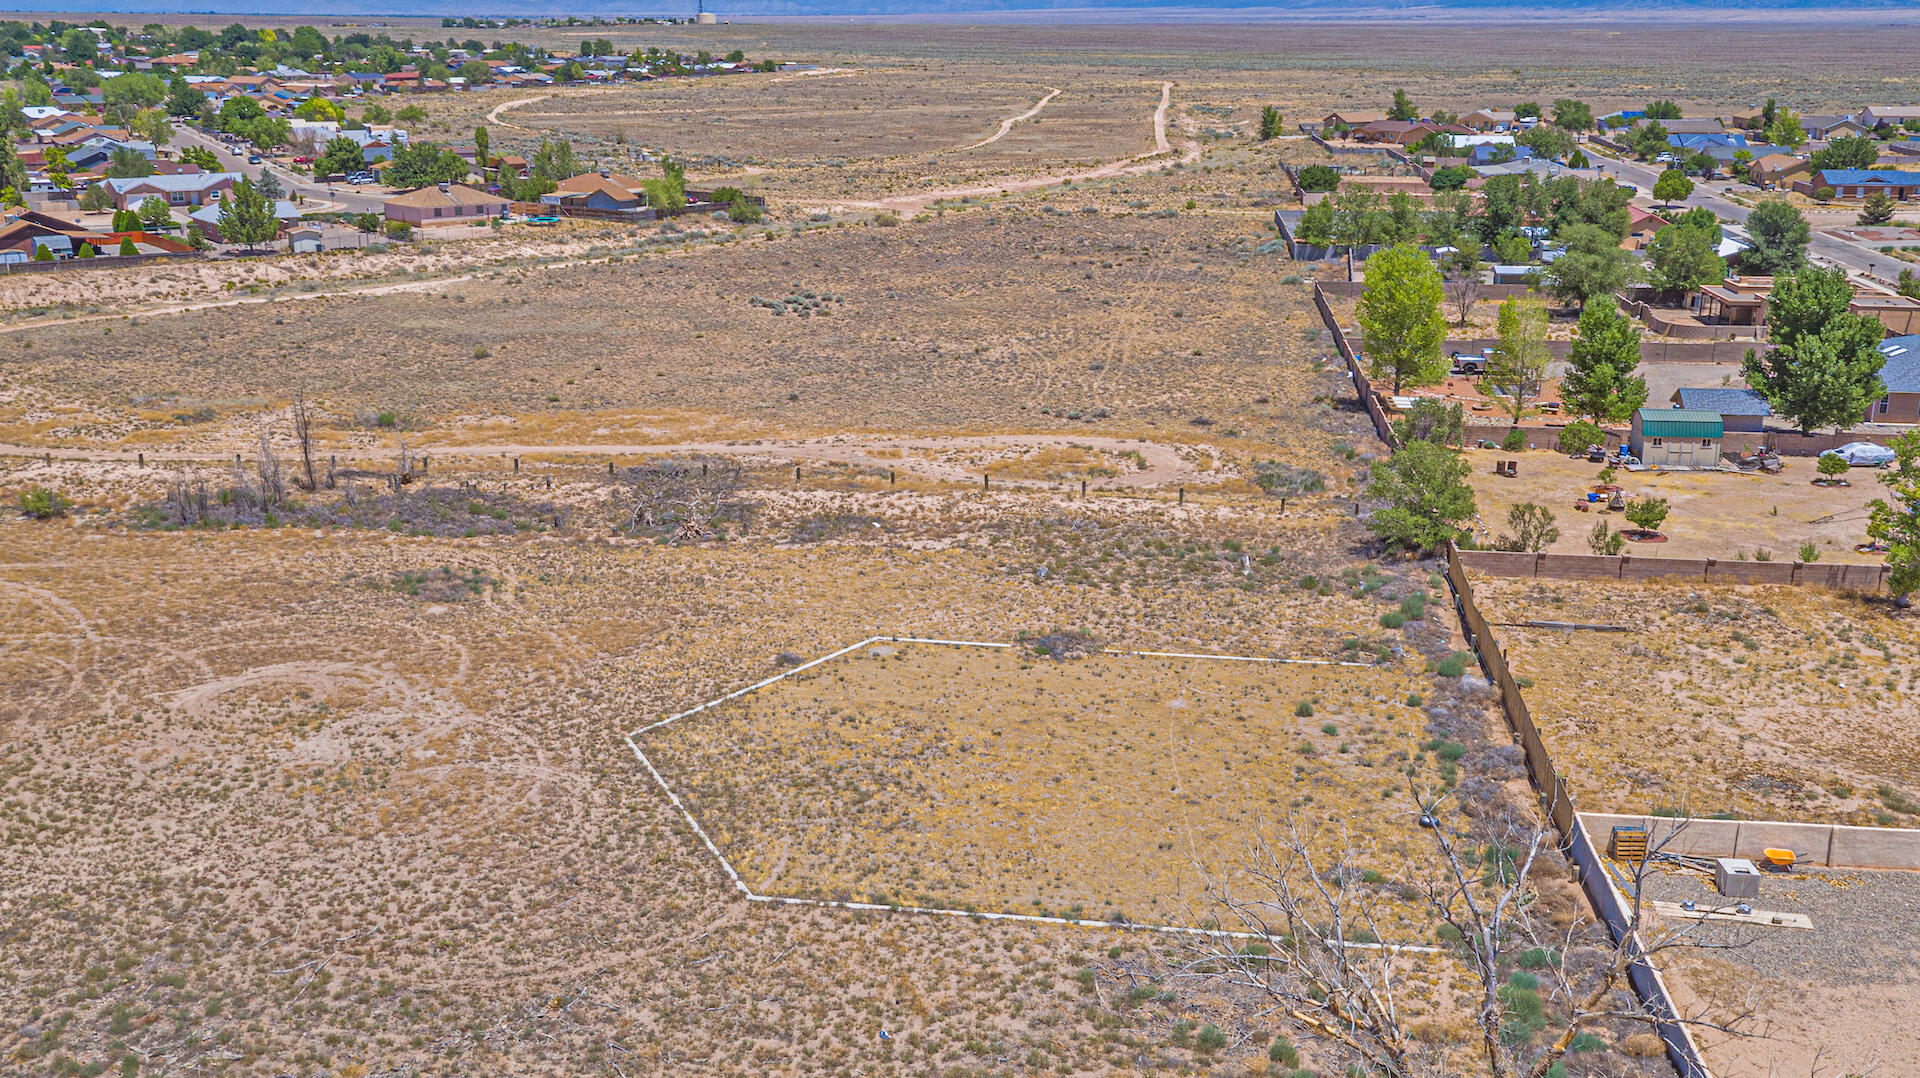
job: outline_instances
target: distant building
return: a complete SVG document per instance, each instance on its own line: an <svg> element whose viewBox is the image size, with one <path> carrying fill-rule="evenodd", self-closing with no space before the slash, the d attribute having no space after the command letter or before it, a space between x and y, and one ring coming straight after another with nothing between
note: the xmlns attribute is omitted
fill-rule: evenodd
<svg viewBox="0 0 1920 1078"><path fill-rule="evenodd" d="M417 227L481 223L506 213L511 203L505 198L459 184L441 183L436 186L424 187L386 200L384 204L385 216L388 221L399 221Z"/></svg>
<svg viewBox="0 0 1920 1078"><path fill-rule="evenodd" d="M1811 196L1823 188L1831 188L1835 199L1853 201L1863 200L1876 192L1884 192L1897 201L1910 201L1920 196L1920 171L1906 171L1890 169L1826 169L1818 172L1808 179L1796 181L1793 185L1794 191Z"/></svg>

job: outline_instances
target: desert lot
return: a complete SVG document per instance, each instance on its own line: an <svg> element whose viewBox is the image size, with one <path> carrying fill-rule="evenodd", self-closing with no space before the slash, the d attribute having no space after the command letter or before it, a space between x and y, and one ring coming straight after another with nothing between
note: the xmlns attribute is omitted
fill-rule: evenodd
<svg viewBox="0 0 1920 1078"><path fill-rule="evenodd" d="M1391 555L1366 532L1359 485L1382 453L1312 307L1308 274L1269 243L1303 141L1254 138L1263 105L1300 120L1409 93L1460 110L1578 83L1596 107L1640 104L1651 93L1743 102L1784 67L1807 73L1807 108L1905 71L1868 28L1729 30L1729 50L1706 60L1664 30L1593 25L1494 43L1477 28L743 24L526 30L543 44L679 45L816 63L820 74L669 81L606 91L426 96L422 136L464 142L484 120L502 153L565 136L585 162L651 174L662 151L771 200L767 220L520 228L361 252L10 277L0 281L0 492L57 491L65 516L0 518L0 940L0 1069L28 1075L377 1075L1342 1074L1354 1055L1220 976L1201 940L1132 926L1214 924L1266 841L1302 828L1379 915L1417 1050L1444 1074L1474 1067L1473 980L1422 897L1442 867L1419 813L1439 799L1475 869L1534 821L1525 771L1491 689L1467 660L1436 560ZM1486 589L1501 611L1655 617L1673 640L1513 635L1515 667L1566 709L1538 708L1555 736L1605 734L1579 763L1627 780L1581 793L1584 807L1669 804L1858 821L1906 818L1920 781L1903 749L1916 640L1887 609L1819 595L1609 593L1504 582ZM1805 538L1845 561L1870 484L1813 492L1798 461L1779 479L1648 477L1676 502L1662 554L1791 552ZM638 739L747 883L771 896L1091 917L1091 928L750 901L626 746L636 729L876 634L1007 642L1005 651L890 644L815 668ZM1571 498L1593 469L1529 452L1515 481L1473 453L1485 523L1523 497L1556 508L1564 549L1585 550ZM1551 851L1531 901L1577 976L1605 951ZM1668 1073L1637 1024L1603 1022L1565 1060L1571 1077ZM1103 653L1102 649L1315 659L1301 666ZM1561 1030L1514 1030L1530 1054ZM398 20L420 38L466 33Z"/></svg>

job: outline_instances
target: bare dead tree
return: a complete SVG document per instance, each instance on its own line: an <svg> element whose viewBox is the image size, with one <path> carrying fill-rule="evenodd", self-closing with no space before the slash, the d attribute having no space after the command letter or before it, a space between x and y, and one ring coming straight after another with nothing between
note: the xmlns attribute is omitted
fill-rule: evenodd
<svg viewBox="0 0 1920 1078"><path fill-rule="evenodd" d="M1653 1013L1631 992L1632 970L1670 949L1742 947L1745 941L1717 943L1698 938L1699 921L1665 927L1648 917L1644 902L1646 873L1683 828L1671 827L1634 871L1622 932L1609 936L1593 918L1575 914L1558 929L1535 911L1540 895L1532 874L1555 847L1546 827L1514 813L1480 821L1476 834L1452 830L1453 814L1443 812L1446 798L1415 794L1438 855L1426 871L1392 883L1403 897L1417 896L1431 915L1458 933L1457 953L1477 981L1474 1017L1490 1075L1541 1078L1566 1054L1578 1033L1611 1022L1695 1026L1741 1035L1751 1009L1726 1017ZM1397 997L1400 974L1413 961L1431 961L1430 948L1385 942L1372 897L1356 866L1367 859L1346 833L1326 838L1293 819L1275 843L1257 839L1242 870L1252 888L1235 894L1223 880L1210 884L1208 896L1229 922L1222 933L1190 945L1198 953L1181 965L1185 976L1215 979L1259 994L1274 1012L1340 1051L1346 1061L1392 1078L1442 1078L1459 1072L1440 1050L1410 1036ZM1555 1009L1561 1032L1543 1050L1529 1047L1530 1037L1510 1037L1507 967L1511 951L1533 946L1561 956L1542 972L1552 983L1542 1002Z"/></svg>
<svg viewBox="0 0 1920 1078"><path fill-rule="evenodd" d="M256 465L260 484L260 495L263 507L271 508L281 503L285 497L285 481L281 464L272 446L269 427L263 427L258 438L258 457Z"/></svg>
<svg viewBox="0 0 1920 1078"><path fill-rule="evenodd" d="M626 515L625 531L633 532L673 524L669 543L692 542L710 538L715 521L730 515L737 516L743 508L734 500L743 479L739 465L729 463L717 469L704 461L698 471L690 462L640 467L629 472L631 505Z"/></svg>
<svg viewBox="0 0 1920 1078"><path fill-rule="evenodd" d="M1466 326L1473 305L1483 295L1484 287L1481 281L1482 265L1474 255L1463 249L1449 254L1444 261L1446 292L1457 308L1457 326ZM1474 242L1469 239L1460 242Z"/></svg>
<svg viewBox="0 0 1920 1078"><path fill-rule="evenodd" d="M211 498L204 478L181 473L170 481L168 491L168 502L177 521L184 525L191 525L207 518L210 510Z"/></svg>
<svg viewBox="0 0 1920 1078"><path fill-rule="evenodd" d="M307 406L302 393L296 391L293 401L293 420L303 464L305 476L304 489L309 492L315 491L318 485L315 472L311 426L311 413Z"/></svg>

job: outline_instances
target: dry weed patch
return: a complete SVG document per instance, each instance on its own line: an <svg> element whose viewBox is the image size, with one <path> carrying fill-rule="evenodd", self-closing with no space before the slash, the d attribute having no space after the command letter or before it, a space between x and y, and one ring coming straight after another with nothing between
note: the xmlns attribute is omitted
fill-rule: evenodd
<svg viewBox="0 0 1920 1078"><path fill-rule="evenodd" d="M1498 631L1550 749L1587 811L1664 811L1891 826L1920 824L1920 757L1914 750L1920 719L1914 670L1920 659L1920 624L1888 603L1811 589L1707 587L1666 582L1594 584L1477 580L1476 595L1490 620L1629 624L1630 634L1565 631L1504 624Z"/></svg>
<svg viewBox="0 0 1920 1078"><path fill-rule="evenodd" d="M1415 830L1401 799L1404 770L1422 749L1424 716L1405 702L1425 679L1403 665L1337 666L1094 654L1056 658L1060 648L1035 641L1003 649L912 643L880 643L642 736L641 741L751 886L763 893L1179 924L1204 908L1206 882L1230 871L1249 836L1303 805L1335 815L1364 831L1383 860L1403 860Z"/></svg>

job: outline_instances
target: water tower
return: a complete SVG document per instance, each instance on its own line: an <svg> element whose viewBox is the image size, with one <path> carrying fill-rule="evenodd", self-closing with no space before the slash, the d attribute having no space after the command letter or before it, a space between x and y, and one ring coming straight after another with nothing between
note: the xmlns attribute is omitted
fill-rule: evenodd
<svg viewBox="0 0 1920 1078"><path fill-rule="evenodd" d="M696 17L696 24L701 25L717 25L717 17L714 13L706 12L704 8L704 0L700 0L698 10Z"/></svg>

